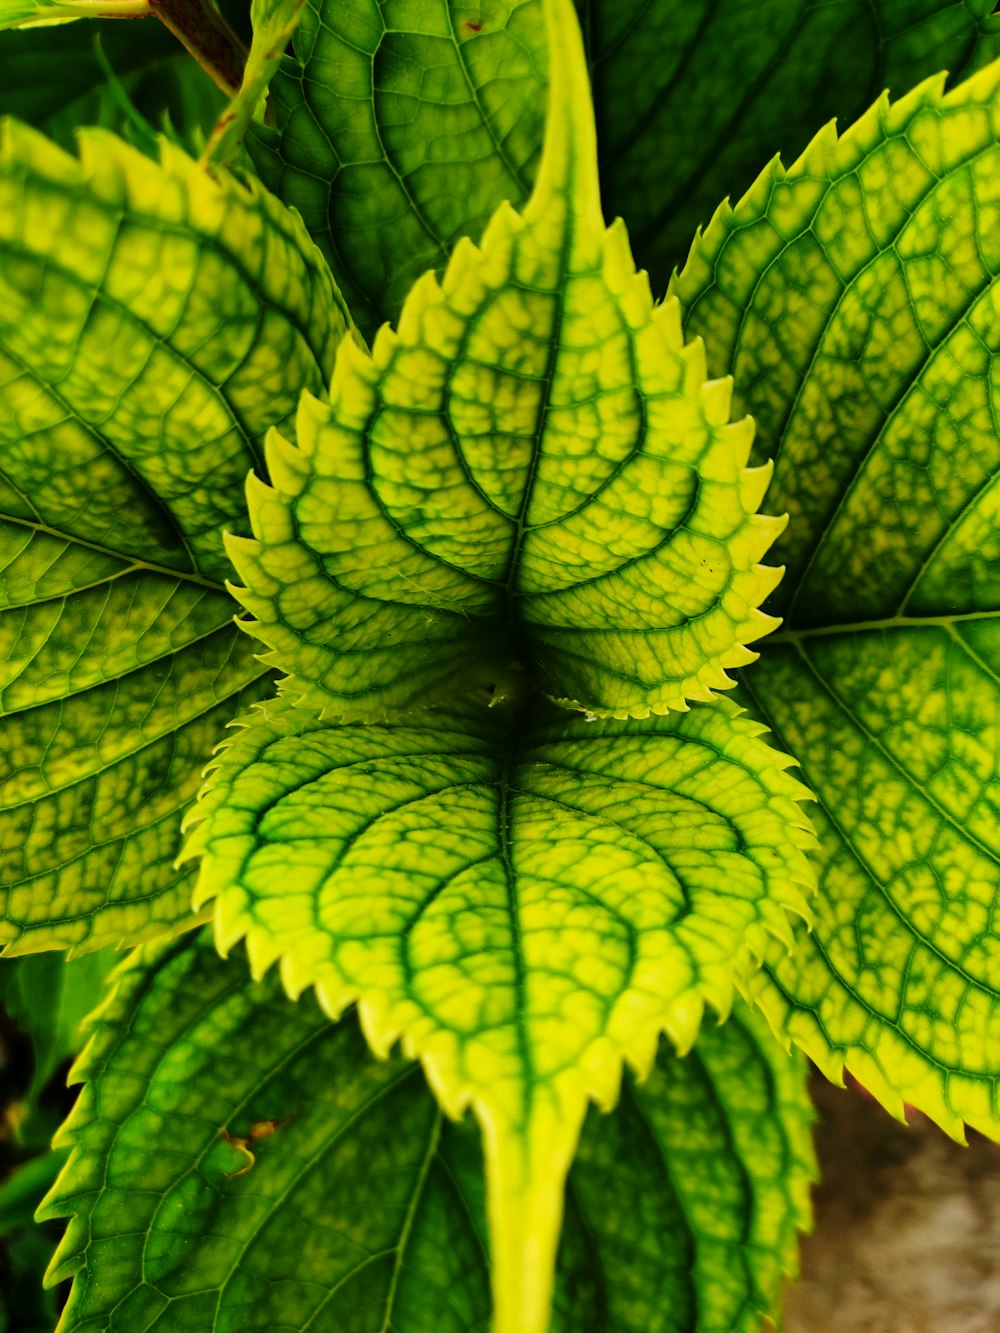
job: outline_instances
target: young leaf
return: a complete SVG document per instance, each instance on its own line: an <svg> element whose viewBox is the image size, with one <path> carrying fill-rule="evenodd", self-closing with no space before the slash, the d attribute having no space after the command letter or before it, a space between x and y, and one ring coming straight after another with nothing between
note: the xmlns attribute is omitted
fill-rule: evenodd
<svg viewBox="0 0 1000 1333"><path fill-rule="evenodd" d="M722 209L674 286L687 308L688 329L705 336L713 363L732 366L758 424L762 450L777 459L771 502L793 514L783 551L790 572L776 601L788 624L745 685L748 693L800 763L821 805L823 868L815 928L791 958L772 957L771 977L753 982L754 995L834 1079L845 1065L898 1114L905 1099L960 1136L963 1119L996 1136L1000 1131L996 1084L1000 987L997 975L1000 611L998 522L997 337L1000 318L1000 64L945 95L937 78L894 105L883 99L840 139L825 131L788 172L774 165L735 210Z"/></svg>
<svg viewBox="0 0 1000 1333"><path fill-rule="evenodd" d="M327 404L303 397L296 450L274 433L267 449L272 486L253 481L248 491L256 542L234 541L228 547L246 588L234 590L256 620L249 628L273 650L264 660L291 675L303 698L332 718L375 717L485 683L510 693L523 675L562 701L599 715L640 717L709 700L733 683L725 669L755 660L747 646L777 623L756 609L782 573L758 563L784 524L756 514L770 469L747 470L751 423L729 424L729 382L706 383L701 344L683 345L674 301L654 308L644 275L636 274L622 225L605 230L600 210L593 122L579 33L571 6L560 0L554 27L552 104L538 184L522 216L503 205L490 222L481 249L460 243L441 282L426 273L406 300L398 331L382 328L370 353L346 340L339 351Z"/></svg>
<svg viewBox="0 0 1000 1333"><path fill-rule="evenodd" d="M283 58L286 47L298 24L304 0L251 0L250 11L253 28L253 39L240 89L221 116L202 155L202 163L215 162L227 164L233 159L251 122L255 119L262 119L268 86Z"/></svg>
<svg viewBox="0 0 1000 1333"><path fill-rule="evenodd" d="M402 1333L487 1333L490 1308L478 1134L443 1120L416 1067L399 1058L373 1061L352 1018L334 1027L309 997L292 1006L274 979L250 985L242 968L218 959L207 940L189 937L173 946L148 948L121 976L75 1076L88 1081L61 1138L73 1147L71 1159L40 1213L73 1219L50 1271L52 1279L76 1275L62 1326L64 1333L150 1329L263 1330L277 1327L323 1333L390 1327ZM612 1117L590 1114L571 1179L553 1333L604 1333L611 1328L677 1333L695 1327L751 1333L775 1306L782 1272L795 1267L795 1229L808 1218L807 1186L812 1170L803 1062L788 1060L759 1023L740 1013L723 1028L707 1030L684 1061L664 1054L645 1085L627 1079L622 1105ZM149 1146L169 1141L170 1153L152 1154Z"/></svg>
<svg viewBox="0 0 1000 1333"><path fill-rule="evenodd" d="M93 948L166 930L189 909L190 878L174 870L179 813L191 798L220 727L261 690L262 668L233 624L219 529L241 526L241 484L268 426L288 419L302 382L319 390L346 322L324 264L289 211L256 185L214 184L180 153L165 146L162 164L151 162L106 134L84 133L78 161L14 122L0 130L0 522L0 883L0 939L11 953L54 947Z"/></svg>
<svg viewBox="0 0 1000 1333"><path fill-rule="evenodd" d="M364 1031L380 1055L402 1036L406 1053L421 1057L435 1093L452 1116L472 1104L485 1132L499 1331L544 1328L564 1180L589 1096L608 1107L616 1097L623 1057L640 1072L649 1068L662 1030L685 1052L697 1033L706 1000L724 1015L732 1001L732 975L762 949L768 932L788 940L787 911L804 913L811 839L797 801L806 793L785 771L789 761L769 749L729 703L644 722L593 723L550 707L534 718L504 708L428 713L396 726L325 726L286 697L251 715L222 753L194 816L199 823L186 851L203 856L195 904L215 899L216 936L222 949L245 937L255 976L278 958L290 994L312 985L333 1017L357 999Z"/></svg>

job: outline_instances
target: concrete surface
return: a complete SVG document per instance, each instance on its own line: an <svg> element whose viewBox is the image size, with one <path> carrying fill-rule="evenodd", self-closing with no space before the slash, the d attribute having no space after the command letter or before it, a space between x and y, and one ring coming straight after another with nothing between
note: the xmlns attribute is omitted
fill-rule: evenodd
<svg viewBox="0 0 1000 1333"><path fill-rule="evenodd" d="M785 1333L1000 1333L1000 1146L970 1132L970 1147L955 1144L923 1116L911 1112L909 1127L898 1124L859 1089L838 1090L817 1076L813 1090L822 1118L815 1135L824 1178L814 1193L815 1229L802 1245L802 1280L786 1294Z"/></svg>

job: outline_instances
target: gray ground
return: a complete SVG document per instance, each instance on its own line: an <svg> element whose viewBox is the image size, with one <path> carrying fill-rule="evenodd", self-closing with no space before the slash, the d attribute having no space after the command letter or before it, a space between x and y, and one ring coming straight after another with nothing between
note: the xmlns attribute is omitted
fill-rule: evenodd
<svg viewBox="0 0 1000 1333"><path fill-rule="evenodd" d="M855 1090L841 1091L817 1078L813 1090L822 1118L816 1140L825 1179L814 1193L815 1229L802 1245L802 1281L787 1293L785 1333L1000 1333L1000 1146L971 1133L969 1148L954 1143L924 1117L911 1113L909 1128L892 1120L879 1106Z"/></svg>

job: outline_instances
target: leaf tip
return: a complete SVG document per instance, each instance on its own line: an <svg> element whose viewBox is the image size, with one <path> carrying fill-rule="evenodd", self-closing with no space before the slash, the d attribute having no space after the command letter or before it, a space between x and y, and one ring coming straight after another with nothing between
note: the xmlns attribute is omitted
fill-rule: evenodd
<svg viewBox="0 0 1000 1333"><path fill-rule="evenodd" d="M534 189L523 213L525 221L537 222L551 215L559 216L571 207L573 216L604 232L597 163L597 138L592 97L582 34L576 10L571 0L543 0L549 55L549 95L542 154Z"/></svg>

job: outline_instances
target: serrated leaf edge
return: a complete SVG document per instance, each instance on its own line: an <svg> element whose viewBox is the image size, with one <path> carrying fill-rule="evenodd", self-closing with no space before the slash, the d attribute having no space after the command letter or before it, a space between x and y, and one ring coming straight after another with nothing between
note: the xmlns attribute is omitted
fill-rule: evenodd
<svg viewBox="0 0 1000 1333"><path fill-rule="evenodd" d="M257 553L270 541L291 542L295 531L289 504L305 487L305 461L314 454L320 428L333 419L364 421L368 416L367 391L411 333L420 330L447 293L463 290L468 270L475 272L495 249L502 252L534 217L566 210L570 186L578 192L569 232L579 231L581 217L600 240L602 271L635 326L655 326L668 348L685 360L689 393L699 394L709 422L724 432L738 467L740 496L744 511L739 533L730 534L727 545L740 535L751 540L747 564L734 567L734 579L745 575L749 582L740 594L748 609L743 623L733 623L734 643L680 684L671 683L654 702L608 710L552 691L553 702L597 717L638 718L686 710L690 702L710 702L736 683L727 671L752 663L759 655L747 646L778 628L782 621L759 608L779 582L785 569L760 563L789 520L758 513L771 479L772 463L749 467L754 424L748 416L731 422L732 377L709 378L704 343L699 337L684 343L680 302L672 296L654 304L646 273L636 270L624 225L619 220L605 228L601 211L593 118L571 108L580 95L571 56L564 53L553 64L554 114L549 116L541 166L534 191L522 213L503 203L493 214L478 245L466 236L456 244L440 280L433 271L418 277L405 300L396 328L383 324L369 351L357 337L346 336L337 347L328 397L323 402L304 392L297 412L295 444L273 430L265 445L270 483L251 473L247 481L247 500L253 538L229 537L226 550L242 582L226 584L247 615L237 623L266 647L259 660L286 675L287 685L327 720L374 721L386 716L384 707L333 706L323 687L284 664L283 629L269 626L259 614L273 593L248 586L265 578ZM296 578L324 578L321 557L298 542ZM577 23L564 0L551 0L554 29ZM391 709L396 716L435 704L437 696Z"/></svg>
<svg viewBox="0 0 1000 1333"><path fill-rule="evenodd" d="M946 72L930 76L895 101L885 89L869 108L839 134L835 118L822 126L800 155L786 166L778 153L771 159L735 204L727 197L719 205L706 227L697 229L685 262L673 271L666 294L677 298L685 310L702 284L699 272L711 271L727 238L735 231L746 227L764 216L774 185L806 178L822 181L840 172L876 127L883 138L900 133L922 108L949 109L971 102L991 100L1000 86L1000 61L995 61L945 93Z"/></svg>

